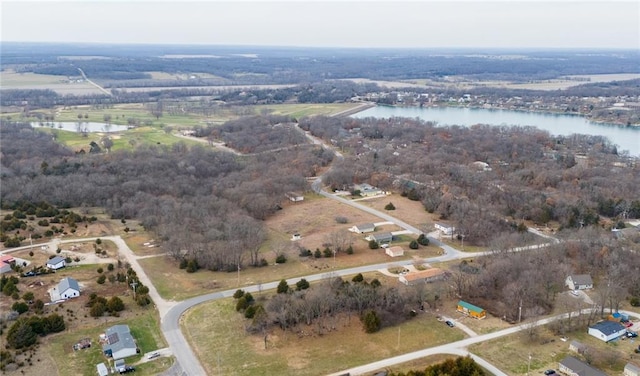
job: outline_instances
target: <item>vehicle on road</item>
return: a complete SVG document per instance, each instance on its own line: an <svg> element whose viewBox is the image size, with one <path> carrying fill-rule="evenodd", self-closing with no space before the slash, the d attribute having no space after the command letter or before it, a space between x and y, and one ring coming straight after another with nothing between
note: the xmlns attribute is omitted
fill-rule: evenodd
<svg viewBox="0 0 640 376"><path fill-rule="evenodd" d="M444 323L450 327L454 327L455 325L452 321L448 320Z"/></svg>
<svg viewBox="0 0 640 376"><path fill-rule="evenodd" d="M160 353L156 352L152 352L154 353L151 353L147 355L147 359L153 359L159 357L160 357Z"/></svg>
<svg viewBox="0 0 640 376"><path fill-rule="evenodd" d="M552 369L551 369L544 371L544 374L547 375L555 375L556 373L556 371Z"/></svg>

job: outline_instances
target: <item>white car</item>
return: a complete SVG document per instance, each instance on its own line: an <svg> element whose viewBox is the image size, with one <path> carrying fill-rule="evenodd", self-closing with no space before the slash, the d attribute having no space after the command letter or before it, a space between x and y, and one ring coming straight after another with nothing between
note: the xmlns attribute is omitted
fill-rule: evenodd
<svg viewBox="0 0 640 376"><path fill-rule="evenodd" d="M153 359L160 356L160 353L156 352L154 352L147 355L147 359Z"/></svg>

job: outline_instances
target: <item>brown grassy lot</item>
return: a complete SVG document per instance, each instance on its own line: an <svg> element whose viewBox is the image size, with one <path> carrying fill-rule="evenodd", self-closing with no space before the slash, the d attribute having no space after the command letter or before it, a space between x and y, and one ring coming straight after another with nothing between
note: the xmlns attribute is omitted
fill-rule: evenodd
<svg viewBox="0 0 640 376"><path fill-rule="evenodd" d="M308 335L303 326L296 332L277 329L270 331L266 351L264 347L263 337L250 335L244 330L245 319L234 310L234 300L227 299L197 306L188 312L183 322L183 331L209 374L240 375L316 375L323 374L416 350L462 339L463 335L460 331L450 330L431 315L423 314L397 327L385 328L378 333L365 334L357 317L340 319L336 324L337 330L322 336ZM398 346L398 336L400 332L400 340Z"/></svg>
<svg viewBox="0 0 640 376"><path fill-rule="evenodd" d="M299 257L299 246L313 251L317 249L323 250L330 234L340 230L345 230L356 224L380 221L377 217L363 212L341 203L312 194L307 194L303 202L293 203L287 202L283 204L283 209L266 221L269 234L268 239L261 249L262 256L269 262L269 266L260 268L249 267L241 272L239 284L237 273L215 272L204 270L191 274L179 269L176 261L168 257L157 257L139 260L161 295L166 299L179 300L209 292L306 275L362 265L388 262L390 266L399 260L418 259L439 255L440 249L432 246L422 247L417 250L410 250L408 246L409 240L393 243L405 248L405 256L392 259L384 254L384 249L370 250L363 235L352 234L354 254L339 253L335 258L304 258ZM284 264L274 265L275 255L274 249L284 250L288 261ZM140 245L145 238L131 237L130 246L142 249ZM336 215L348 218L348 224L340 224L335 221ZM301 233L302 239L294 242L290 240L294 233ZM160 253L159 248L153 248ZM391 228L396 226L383 226Z"/></svg>
<svg viewBox="0 0 640 376"><path fill-rule="evenodd" d="M357 202L366 205L397 218L410 224L425 232L429 232L434 230L433 224L438 220L438 215L427 213L420 201L413 201L394 193L385 197L381 197L361 200ZM393 203L396 209L389 211L383 208L389 203Z"/></svg>

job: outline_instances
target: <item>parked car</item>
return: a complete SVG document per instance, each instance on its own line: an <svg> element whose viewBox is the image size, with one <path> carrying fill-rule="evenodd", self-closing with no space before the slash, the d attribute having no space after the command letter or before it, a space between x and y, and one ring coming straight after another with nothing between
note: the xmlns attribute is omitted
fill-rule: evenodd
<svg viewBox="0 0 640 376"><path fill-rule="evenodd" d="M556 371L552 369L551 369L544 371L544 374L547 375L555 375L556 373Z"/></svg>
<svg viewBox="0 0 640 376"><path fill-rule="evenodd" d="M154 352L147 355L147 359L152 359L156 358L160 356L160 353L156 352Z"/></svg>
<svg viewBox="0 0 640 376"><path fill-rule="evenodd" d="M129 373L131 372L135 372L135 367L131 366L126 366L118 372L121 374Z"/></svg>
<svg viewBox="0 0 640 376"><path fill-rule="evenodd" d="M456 325L451 321L448 320L444 323L450 327L454 327Z"/></svg>
<svg viewBox="0 0 640 376"><path fill-rule="evenodd" d="M626 336L629 338L634 338L638 337L638 334L634 332L627 331Z"/></svg>

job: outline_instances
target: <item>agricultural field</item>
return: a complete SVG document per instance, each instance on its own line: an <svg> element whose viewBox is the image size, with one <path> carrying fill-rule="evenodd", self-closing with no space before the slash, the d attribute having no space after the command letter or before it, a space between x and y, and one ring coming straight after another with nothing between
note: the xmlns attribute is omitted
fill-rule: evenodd
<svg viewBox="0 0 640 376"><path fill-rule="evenodd" d="M78 73L78 77L71 77L71 80L65 76L37 74L29 72L25 73L18 73L10 69L7 69L0 72L0 86L4 89L36 89L40 90L49 89L57 92L62 95L69 94L79 95L94 94L102 93L99 89L85 81L77 82L82 79Z"/></svg>

